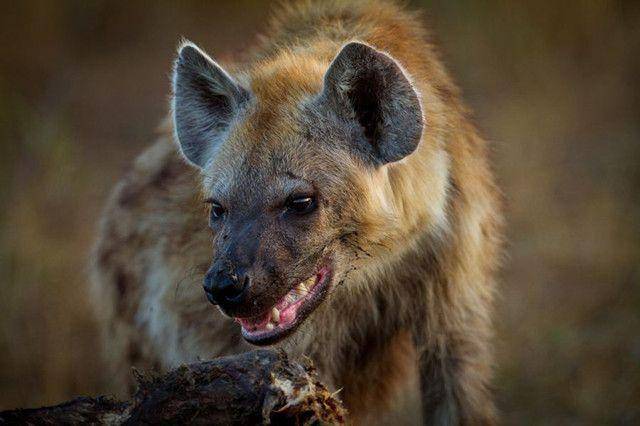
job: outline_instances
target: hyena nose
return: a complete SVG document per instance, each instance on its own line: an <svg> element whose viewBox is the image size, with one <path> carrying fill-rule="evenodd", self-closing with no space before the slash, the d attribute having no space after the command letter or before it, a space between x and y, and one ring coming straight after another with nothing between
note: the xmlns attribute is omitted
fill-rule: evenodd
<svg viewBox="0 0 640 426"><path fill-rule="evenodd" d="M249 285L249 276L245 273L229 273L220 269L212 269L207 272L205 277L203 286L208 300L213 304L218 305L226 311L234 311L242 302L244 293Z"/></svg>

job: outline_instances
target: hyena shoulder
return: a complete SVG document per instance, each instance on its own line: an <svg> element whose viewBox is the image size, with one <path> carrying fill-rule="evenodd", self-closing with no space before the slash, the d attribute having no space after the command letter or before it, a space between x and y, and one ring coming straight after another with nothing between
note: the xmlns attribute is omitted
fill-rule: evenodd
<svg viewBox="0 0 640 426"><path fill-rule="evenodd" d="M92 299L103 335L103 351L111 371L114 389L124 392L131 384L129 369L133 366L164 369L183 362L242 350L243 345L231 328L231 323L202 303L201 276L210 258L205 222L201 218L204 207L200 198L196 176L180 157L170 137L164 135L138 157L130 169L114 188L105 208L90 266Z"/></svg>

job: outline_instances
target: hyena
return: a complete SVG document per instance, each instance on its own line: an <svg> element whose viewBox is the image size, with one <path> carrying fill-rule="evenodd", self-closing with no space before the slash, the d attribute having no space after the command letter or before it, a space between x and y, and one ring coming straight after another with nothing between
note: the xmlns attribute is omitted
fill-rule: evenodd
<svg viewBox="0 0 640 426"><path fill-rule="evenodd" d="M96 304L105 325L105 348L112 358L113 376L125 384L131 364L164 369L186 362L245 351L264 344L282 348L294 357L305 355L314 360L323 379L343 397L354 423L377 422L413 395L419 395L421 411L403 418L429 424L493 424L496 416L489 383L492 375L491 314L501 243L500 195L490 168L488 146L469 119L469 113L419 18L391 1L308 1L280 6L257 47L241 65L223 67L192 42L180 45L173 74L172 116L161 130L160 139L140 156L113 193L105 213L94 258L93 279Z"/></svg>

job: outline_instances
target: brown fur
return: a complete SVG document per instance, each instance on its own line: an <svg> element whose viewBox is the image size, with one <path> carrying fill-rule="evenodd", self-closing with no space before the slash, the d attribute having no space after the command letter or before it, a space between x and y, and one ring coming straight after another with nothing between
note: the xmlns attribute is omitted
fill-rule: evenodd
<svg viewBox="0 0 640 426"><path fill-rule="evenodd" d="M277 151L302 167L321 156L323 169L334 170L339 190L327 195L342 204L341 216L359 225L346 241L333 242L342 272L340 283L295 334L280 344L294 355L310 355L327 381L342 392L354 422L377 421L396 404L418 370L425 424L492 424L496 418L489 387L491 376L491 316L495 285L493 276L500 256L501 236L500 198L489 167L487 145L470 122L457 91L417 18L393 3L372 1L298 2L281 8L250 65L237 73L240 82L250 87L258 102L249 119L233 135L217 162L242 157L253 167L264 167L262 160ZM157 365L165 369L178 363L247 350L234 323L207 304L200 283L211 260L211 245L202 198L216 181L242 178L226 173L199 180L197 172L184 164L174 145L170 123L157 143L142 155L114 192L105 213L93 268L95 299L105 325L105 344L121 383L126 383L127 365ZM285 141L298 131L299 111L294 107L299 101L322 90L322 77L341 46L352 40L359 40L387 53L402 65L420 96L425 122L422 140L417 150L403 160L373 169L362 167L358 161L339 152L307 154L292 151ZM341 219L327 214L314 225L320 235ZM421 418L408 414L404 421Z"/></svg>

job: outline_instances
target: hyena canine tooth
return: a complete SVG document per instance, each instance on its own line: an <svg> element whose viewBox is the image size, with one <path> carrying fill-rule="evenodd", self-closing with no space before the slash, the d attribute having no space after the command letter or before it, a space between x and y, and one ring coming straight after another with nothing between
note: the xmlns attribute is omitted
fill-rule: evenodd
<svg viewBox="0 0 640 426"><path fill-rule="evenodd" d="M491 392L491 313L501 242L500 196L490 169L487 144L479 135L420 20L394 3L371 1L308 1L280 7L260 45L242 68L225 68L189 41L180 46L174 69L172 112L158 141L139 157L129 172L118 184L106 208L92 268L94 301L104 327L104 345L113 369L114 386L126 389L129 365L165 368L181 363L244 351L255 345L275 345L295 356L308 355L314 360L325 381L340 390L354 423L381 422L391 419L438 424L494 424L495 415ZM418 408L412 413L411 396L419 395Z"/></svg>

